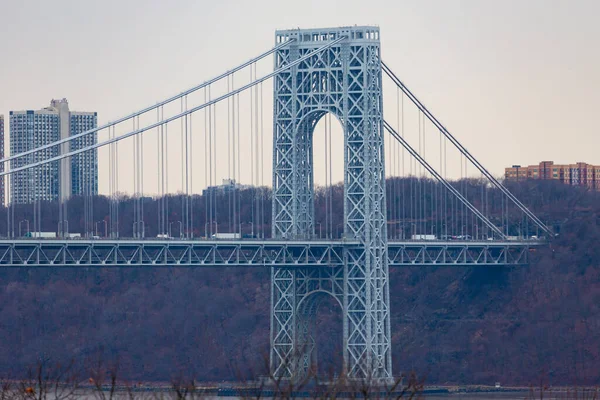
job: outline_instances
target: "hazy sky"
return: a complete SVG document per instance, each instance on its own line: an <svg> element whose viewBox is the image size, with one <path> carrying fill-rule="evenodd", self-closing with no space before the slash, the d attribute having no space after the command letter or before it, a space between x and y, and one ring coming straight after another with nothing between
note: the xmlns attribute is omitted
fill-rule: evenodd
<svg viewBox="0 0 600 400"><path fill-rule="evenodd" d="M40 108L48 104L51 98L68 97L72 109L99 112L99 123L107 122L199 83L271 47L276 29L323 27L350 25L377 25L381 28L382 56L401 78L465 146L498 176L506 165L536 163L542 160L569 162L581 161L600 164L600 134L596 117L600 108L600 0L388 0L220 1L105 0L101 1L59 0L51 2L1 0L0 36L4 48L0 72L0 113L7 115L10 110Z"/></svg>

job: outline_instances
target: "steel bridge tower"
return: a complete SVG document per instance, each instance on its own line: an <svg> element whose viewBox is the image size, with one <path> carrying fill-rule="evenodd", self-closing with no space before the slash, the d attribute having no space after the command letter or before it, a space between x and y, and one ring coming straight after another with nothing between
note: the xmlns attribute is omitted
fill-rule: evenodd
<svg viewBox="0 0 600 400"><path fill-rule="evenodd" d="M275 69L283 66L331 41L344 37L343 41L276 76L274 86L273 238L300 240L314 238L313 131L319 120L327 113L333 114L342 124L344 133L344 237L360 244L344 249L344 266L310 269L273 267L272 272L271 339L271 370L276 377L301 378L316 361L311 328L320 300L327 294L337 299L343 314L344 371L349 378L387 380L392 378L386 216L380 44L379 29L375 27L348 27L343 28L304 30L285 30L276 32L276 44L291 40L290 44L275 52Z"/></svg>

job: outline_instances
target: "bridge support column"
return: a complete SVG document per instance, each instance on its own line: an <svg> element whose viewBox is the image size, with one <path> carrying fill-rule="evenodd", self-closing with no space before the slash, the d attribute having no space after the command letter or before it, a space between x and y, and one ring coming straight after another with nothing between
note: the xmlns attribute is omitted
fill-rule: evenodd
<svg viewBox="0 0 600 400"><path fill-rule="evenodd" d="M344 268L328 268L329 279L317 279L320 285L328 285L336 290L319 289L318 291L332 294L341 302L344 324L344 372L352 379L387 380L392 379L390 331L384 157L379 30L375 27L351 27L347 28L277 31L277 42L296 39L275 53L275 67L280 67L321 46L326 41L342 37L346 40L276 76L274 84L274 134L272 238L309 239L314 237L313 137L314 127L325 114L332 113L342 125L344 133L344 237L360 242L355 248L346 249ZM297 378L301 371L296 366L299 359L304 366L312 361L310 355L300 352L300 346L312 348L308 330L310 317L300 307L303 299L313 292L306 290L307 282L315 282L315 275L324 272L280 269L272 271L271 371L276 377Z"/></svg>

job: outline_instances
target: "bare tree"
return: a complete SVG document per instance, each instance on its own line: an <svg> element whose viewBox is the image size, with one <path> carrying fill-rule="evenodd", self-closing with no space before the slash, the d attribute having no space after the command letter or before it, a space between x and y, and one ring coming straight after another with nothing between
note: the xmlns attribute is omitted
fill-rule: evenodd
<svg viewBox="0 0 600 400"><path fill-rule="evenodd" d="M15 390L16 390L12 381L6 378L0 378L0 400L7 400L15 398Z"/></svg>
<svg viewBox="0 0 600 400"><path fill-rule="evenodd" d="M95 362L94 361L89 369L90 378L89 376L89 383L94 387L94 397L99 400L111 400L116 397L118 368L118 362L116 362L111 366L107 367L101 354L100 354Z"/></svg>
<svg viewBox="0 0 600 400"><path fill-rule="evenodd" d="M17 385L17 398L25 400L45 400L49 399L56 400L67 400L76 398L76 392L79 387L79 375L75 367L75 363L73 360L66 364L56 363L52 363L49 358L43 358L37 363L36 367L28 369L28 377Z"/></svg>

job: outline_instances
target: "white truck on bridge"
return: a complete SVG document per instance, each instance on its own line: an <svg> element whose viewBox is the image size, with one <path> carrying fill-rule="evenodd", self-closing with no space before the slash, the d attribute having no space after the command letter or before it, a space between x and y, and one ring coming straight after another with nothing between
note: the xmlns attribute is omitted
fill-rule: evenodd
<svg viewBox="0 0 600 400"><path fill-rule="evenodd" d="M241 237L240 233L216 233L212 235L211 236L212 239L223 240L231 240L240 239Z"/></svg>
<svg viewBox="0 0 600 400"><path fill-rule="evenodd" d="M411 236L411 240L435 240L437 239L436 235L426 234L415 234Z"/></svg>
<svg viewBox="0 0 600 400"><path fill-rule="evenodd" d="M32 238L56 238L57 236L56 232L29 232L25 234L25 237Z"/></svg>

